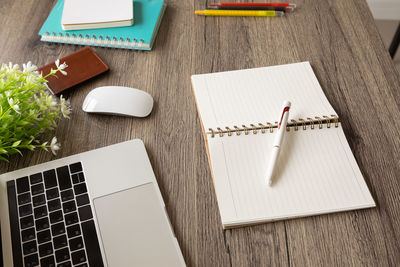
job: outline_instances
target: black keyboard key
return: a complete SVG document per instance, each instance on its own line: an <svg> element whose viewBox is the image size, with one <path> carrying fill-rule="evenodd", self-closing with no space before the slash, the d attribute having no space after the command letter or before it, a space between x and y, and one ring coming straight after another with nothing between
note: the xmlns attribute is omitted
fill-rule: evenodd
<svg viewBox="0 0 400 267"><path fill-rule="evenodd" d="M45 204L46 200L45 196L44 194L40 194L40 195L35 196L32 198L33 206L35 207L40 206Z"/></svg>
<svg viewBox="0 0 400 267"><path fill-rule="evenodd" d="M21 244L18 216L17 198L16 193L16 185L15 180L10 180L12 181L7 181L7 195L8 199L9 219L10 224L11 240L13 256L13 262L15 266L23 266L22 258L23 259L22 255ZM25 218L21 219L21 222L25 222L25 226L21 223L21 228L31 227L33 224L33 219L32 215L27 217L32 217L32 225L26 226L30 223L28 223ZM1 249L0 252L1 254Z"/></svg>
<svg viewBox="0 0 400 267"><path fill-rule="evenodd" d="M72 265L70 261L66 262L64 262L60 264L57 265L57 267L71 267Z"/></svg>
<svg viewBox="0 0 400 267"><path fill-rule="evenodd" d="M72 263L75 265L86 261L86 257L85 252L84 250L79 250L81 251L72 252L71 255L72 259Z"/></svg>
<svg viewBox="0 0 400 267"><path fill-rule="evenodd" d="M67 226L73 224L77 223L79 221L78 216L76 212L75 212L65 215L65 222Z"/></svg>
<svg viewBox="0 0 400 267"><path fill-rule="evenodd" d="M45 188L48 189L57 186L57 182L55 170L49 170L44 172L43 171L44 182L45 184Z"/></svg>
<svg viewBox="0 0 400 267"><path fill-rule="evenodd" d="M95 221L92 220L84 222L81 224L84 240L84 242L87 254L88 260L90 266L102 267L104 266L103 262L97 234L94 222Z"/></svg>
<svg viewBox="0 0 400 267"><path fill-rule="evenodd" d="M41 218L45 216L47 216L48 212L47 214L47 208L44 204L44 206L39 206L41 207L34 208L34 213L35 219L37 219Z"/></svg>
<svg viewBox="0 0 400 267"><path fill-rule="evenodd" d="M49 255L53 253L53 247L51 242L47 243L44 244L40 245L39 246L39 254L41 258Z"/></svg>
<svg viewBox="0 0 400 267"><path fill-rule="evenodd" d="M69 242L69 247L71 251L73 251L78 250L83 248L83 242L82 237L76 237L78 238L70 239Z"/></svg>
<svg viewBox="0 0 400 267"><path fill-rule="evenodd" d="M52 200L50 199L58 198L59 196L59 192L58 188L51 188L53 189L46 190L46 192L47 200Z"/></svg>
<svg viewBox="0 0 400 267"><path fill-rule="evenodd" d="M36 184L32 186L31 187L32 196L39 194L44 192L44 188L42 183L38 184Z"/></svg>
<svg viewBox="0 0 400 267"><path fill-rule="evenodd" d="M31 185L41 182L42 182L42 175L41 173L37 173L29 176Z"/></svg>
<svg viewBox="0 0 400 267"><path fill-rule="evenodd" d="M56 250L64 247L67 246L67 240L66 235L60 235L62 236L58 236L54 238L53 237L53 241L54 249Z"/></svg>
<svg viewBox="0 0 400 267"><path fill-rule="evenodd" d="M85 180L84 173L82 172L80 173L78 173L79 178L79 182L84 182Z"/></svg>
<svg viewBox="0 0 400 267"><path fill-rule="evenodd" d="M45 231L41 231L37 233L37 238L38 244L41 244L47 242L51 240L51 237L50 230L43 230Z"/></svg>
<svg viewBox="0 0 400 267"><path fill-rule="evenodd" d="M64 166L56 169L58 179L59 187L61 191L72 187L71 179L70 176L68 166Z"/></svg>
<svg viewBox="0 0 400 267"><path fill-rule="evenodd" d="M57 263L60 262L70 259L70 257L69 253L68 248L64 248L64 249L57 250L55 253L56 257L56 261Z"/></svg>
<svg viewBox="0 0 400 267"><path fill-rule="evenodd" d="M78 173L74 173L76 174L72 174L71 177L73 184L75 184L79 183L79 178Z"/></svg>
<svg viewBox="0 0 400 267"><path fill-rule="evenodd" d="M40 261L41 267L56 267L54 256L48 256L50 257L42 258Z"/></svg>
<svg viewBox="0 0 400 267"><path fill-rule="evenodd" d="M62 202L64 202L70 200L74 198L74 195L72 189L71 189L61 192L61 198Z"/></svg>
<svg viewBox="0 0 400 267"><path fill-rule="evenodd" d="M36 252L37 250L37 245L35 240L25 243L23 243L23 249L24 255L30 254Z"/></svg>
<svg viewBox="0 0 400 267"><path fill-rule="evenodd" d="M79 225L73 225L68 227L67 226L67 230L68 238L73 238L73 237L81 235L81 231Z"/></svg>
<svg viewBox="0 0 400 267"><path fill-rule="evenodd" d="M19 209L19 216L22 217L32 214L32 208L31 204L27 204L27 205L20 206Z"/></svg>
<svg viewBox="0 0 400 267"><path fill-rule="evenodd" d="M76 197L76 202L78 207L89 204L89 199L88 194L82 194L84 195L80 195Z"/></svg>
<svg viewBox="0 0 400 267"><path fill-rule="evenodd" d="M63 222L59 222L61 223L53 224L51 227L52 235L54 236L65 233L65 229L64 224Z"/></svg>
<svg viewBox="0 0 400 267"><path fill-rule="evenodd" d="M24 177L22 178L16 179L17 189L17 193L19 194L29 191L30 187L29 189L29 182L28 177Z"/></svg>
<svg viewBox="0 0 400 267"><path fill-rule="evenodd" d="M68 213L76 210L76 208L75 201L74 200L67 202L63 203L63 209L64 213Z"/></svg>
<svg viewBox="0 0 400 267"><path fill-rule="evenodd" d="M59 211L57 211L50 213L50 216L49 214L51 224L53 224L63 220L63 215L60 209Z"/></svg>
<svg viewBox="0 0 400 267"><path fill-rule="evenodd" d="M50 201L49 201L47 205L48 205L48 208L49 212L55 211L56 210L61 209L61 203L59 199L55 199Z"/></svg>
<svg viewBox="0 0 400 267"><path fill-rule="evenodd" d="M34 267L39 265L39 261L38 256L37 254L33 254L33 255L26 256L24 259L25 267ZM14 264L15 266L15 261ZM22 267L22 262L21 265Z"/></svg>
<svg viewBox="0 0 400 267"><path fill-rule="evenodd" d="M79 162L69 165L70 171L72 173L74 173L82 171L82 167L81 162Z"/></svg>
<svg viewBox="0 0 400 267"><path fill-rule="evenodd" d="M24 242L29 241L35 239L35 230L33 227L22 231L21 234L23 243Z"/></svg>
<svg viewBox="0 0 400 267"><path fill-rule="evenodd" d="M24 193L18 196L18 203L19 205L23 205L31 202L31 197L30 192L25 192L27 193Z"/></svg>
<svg viewBox="0 0 400 267"><path fill-rule="evenodd" d="M43 218L42 218L35 221L36 227L36 231L38 231L38 232L49 228L49 221L47 217Z"/></svg>
<svg viewBox="0 0 400 267"><path fill-rule="evenodd" d="M79 216L80 220L83 221L93 218L92 211L90 205L86 205L88 206L85 206L78 208Z"/></svg>
<svg viewBox="0 0 400 267"><path fill-rule="evenodd" d="M84 264L77 265L74 267L88 267L88 266L85 262Z"/></svg>
<svg viewBox="0 0 400 267"><path fill-rule="evenodd" d="M28 216L20 219L21 228L24 229L30 227L32 227L34 224L33 216Z"/></svg>
<svg viewBox="0 0 400 267"><path fill-rule="evenodd" d="M74 186L75 195L79 195L83 193L86 193L87 191L86 184L84 183L79 184Z"/></svg>

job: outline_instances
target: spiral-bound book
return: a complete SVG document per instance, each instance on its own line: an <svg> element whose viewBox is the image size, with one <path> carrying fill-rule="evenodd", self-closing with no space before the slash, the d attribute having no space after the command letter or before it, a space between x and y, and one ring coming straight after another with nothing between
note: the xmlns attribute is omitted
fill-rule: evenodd
<svg viewBox="0 0 400 267"><path fill-rule="evenodd" d="M285 219L373 207L375 203L370 193L345 137L339 117L328 101L308 61L293 64L208 74L192 75L192 82L201 121L222 222L224 229ZM291 101L292 105L287 130L283 142L273 185L269 187L266 182L269 155L271 151L281 110L281 104L286 100Z"/></svg>
<svg viewBox="0 0 400 267"><path fill-rule="evenodd" d="M163 0L133 0L135 22L133 26L79 30L63 31L61 22L64 4L64 0L58 0L56 4L40 30L41 41L82 45L108 47L128 49L151 50L159 28L166 6Z"/></svg>

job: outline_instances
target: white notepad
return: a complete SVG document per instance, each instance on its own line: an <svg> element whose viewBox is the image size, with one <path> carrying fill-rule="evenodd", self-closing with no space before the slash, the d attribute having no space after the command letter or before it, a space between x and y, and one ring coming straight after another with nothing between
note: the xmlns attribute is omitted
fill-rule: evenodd
<svg viewBox="0 0 400 267"><path fill-rule="evenodd" d="M272 221L356 209L374 207L375 203L362 176L345 137L338 116L328 101L313 72L309 62L235 71L196 75L192 75L192 82L207 147L208 155L223 226L229 228ZM289 126L284 138L273 186L269 188L266 183L267 163L276 131L276 122L279 118L281 106L285 99L292 102L289 118Z"/></svg>
<svg viewBox="0 0 400 267"><path fill-rule="evenodd" d="M131 26L133 23L133 1L131 0L65 0L61 22L63 30L77 30L86 29L105 28L114 27Z"/></svg>

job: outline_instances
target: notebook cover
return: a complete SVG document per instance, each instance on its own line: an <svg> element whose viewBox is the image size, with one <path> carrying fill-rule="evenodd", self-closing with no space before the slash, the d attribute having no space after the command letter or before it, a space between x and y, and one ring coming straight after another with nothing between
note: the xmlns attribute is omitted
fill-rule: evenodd
<svg viewBox="0 0 400 267"><path fill-rule="evenodd" d="M98 56L91 47L86 47L78 51L67 56L60 58L60 64L65 63L69 66L64 70L68 73L66 76L60 73L57 73L56 76L51 76L46 78L49 87L54 94L58 94L67 89L89 79L102 73L110 69ZM38 70L44 76L50 73L51 68L55 69L57 68L54 62L39 68Z"/></svg>
<svg viewBox="0 0 400 267"><path fill-rule="evenodd" d="M39 32L40 36L50 35L57 36L75 36L84 38L87 37L98 36L109 37L112 41L113 37L117 40L124 40L128 39L132 40L136 39L148 44L152 44L153 36L153 32L157 32L160 13L164 11L164 0L134 0L134 15L135 21L134 25L125 27L104 28L100 29L81 30L63 31L61 24L61 19L63 11L64 0L59 0L56 4L48 17Z"/></svg>

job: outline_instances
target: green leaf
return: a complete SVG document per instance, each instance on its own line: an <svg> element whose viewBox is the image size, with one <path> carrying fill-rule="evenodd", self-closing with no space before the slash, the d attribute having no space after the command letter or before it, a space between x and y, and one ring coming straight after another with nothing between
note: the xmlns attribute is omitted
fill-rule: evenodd
<svg viewBox="0 0 400 267"><path fill-rule="evenodd" d="M8 162L9 162L5 157L1 156L0 155L0 160L2 160Z"/></svg>
<svg viewBox="0 0 400 267"><path fill-rule="evenodd" d="M8 154L7 150L3 148L0 148L0 154Z"/></svg>
<svg viewBox="0 0 400 267"><path fill-rule="evenodd" d="M22 156L23 156L20 150L16 149L17 148L12 148L12 150L16 152L17 153L18 153Z"/></svg>
<svg viewBox="0 0 400 267"><path fill-rule="evenodd" d="M21 140L19 140L15 142L12 144L12 147L17 147L21 142Z"/></svg>

